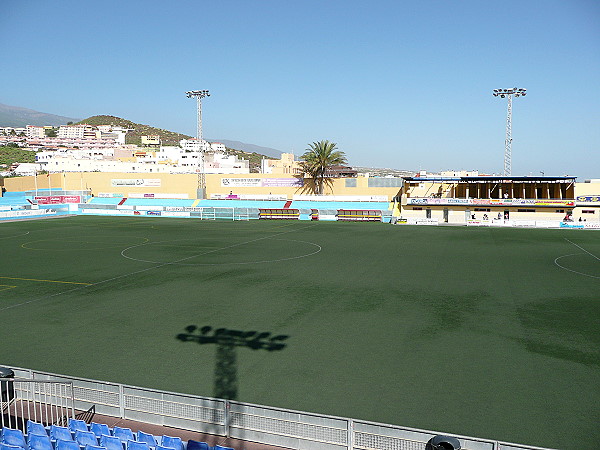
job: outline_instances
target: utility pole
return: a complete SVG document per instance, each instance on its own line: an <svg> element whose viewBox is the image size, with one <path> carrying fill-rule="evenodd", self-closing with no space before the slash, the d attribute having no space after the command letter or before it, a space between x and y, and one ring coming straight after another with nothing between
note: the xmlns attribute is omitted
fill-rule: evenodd
<svg viewBox="0 0 600 450"><path fill-rule="evenodd" d="M187 91L186 94L187 98L196 98L197 104L197 132L196 136L198 147L198 155L199 159L198 164L198 176L197 197L203 199L206 197L206 186L204 162L204 149L202 143L202 108L201 104L202 98L211 96L208 90L195 90L193 91Z"/></svg>
<svg viewBox="0 0 600 450"><path fill-rule="evenodd" d="M507 98L508 100L507 118L504 159L504 176L511 176L512 169L511 164L512 154L511 156L512 136L512 99L513 95L517 97L526 95L526 89L519 88L504 89L494 89L492 94L496 97Z"/></svg>

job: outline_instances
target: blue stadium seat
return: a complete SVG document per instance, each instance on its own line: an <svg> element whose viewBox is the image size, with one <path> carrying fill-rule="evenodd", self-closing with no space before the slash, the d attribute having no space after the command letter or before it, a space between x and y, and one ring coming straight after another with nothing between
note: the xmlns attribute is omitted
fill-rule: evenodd
<svg viewBox="0 0 600 450"><path fill-rule="evenodd" d="M68 428L74 433L79 430L80 431L89 431L87 425L85 421L72 418L69 418L68 424Z"/></svg>
<svg viewBox="0 0 600 450"><path fill-rule="evenodd" d="M12 445L4 443L0 443L0 450L25 450L23 447Z"/></svg>
<svg viewBox="0 0 600 450"><path fill-rule="evenodd" d="M93 432L89 431L83 431L79 430L75 432L75 439L79 444L79 445L83 447L87 445L96 446L98 445L98 442L96 436Z"/></svg>
<svg viewBox="0 0 600 450"><path fill-rule="evenodd" d="M183 444L181 438L177 437L172 437L164 435L163 435L161 439L161 446L170 448L176 450L183 450Z"/></svg>
<svg viewBox="0 0 600 450"><path fill-rule="evenodd" d="M126 444L126 450L150 450L150 449L149 445L145 442L140 442L129 440L128 440Z"/></svg>
<svg viewBox="0 0 600 450"><path fill-rule="evenodd" d="M13 429L5 427L2 429L2 433L0 441L1 443L21 447L27 450L27 444L24 436L22 431L18 429Z"/></svg>
<svg viewBox="0 0 600 450"><path fill-rule="evenodd" d="M86 445L85 448L85 450L108 450L105 447L99 446L90 445Z"/></svg>
<svg viewBox="0 0 600 450"><path fill-rule="evenodd" d="M41 423L36 422L29 420L27 422L27 434L30 435L36 434L34 435L48 436L48 432L45 426Z"/></svg>
<svg viewBox="0 0 600 450"><path fill-rule="evenodd" d="M169 447L165 447L160 445L157 445L155 449L156 450L173 450L173 449Z"/></svg>
<svg viewBox="0 0 600 450"><path fill-rule="evenodd" d="M54 450L49 435L41 435L31 434L28 435L29 445L29 450Z"/></svg>
<svg viewBox="0 0 600 450"><path fill-rule="evenodd" d="M90 431L94 433L95 434L97 438L99 438L103 435L111 436L111 432L108 426L109 425L92 422L89 427Z"/></svg>
<svg viewBox="0 0 600 450"><path fill-rule="evenodd" d="M66 427L56 425L52 425L50 429L50 436L51 440L56 441L62 440L65 441L72 441L73 439L70 430Z"/></svg>
<svg viewBox="0 0 600 450"><path fill-rule="evenodd" d="M187 445L187 450L210 450L210 446L207 443L199 441L192 440L188 440Z"/></svg>
<svg viewBox="0 0 600 450"><path fill-rule="evenodd" d="M154 436L154 435L146 433L142 431L138 431L137 434L137 442L143 442L147 443L150 447L155 447L157 446L157 442Z"/></svg>
<svg viewBox="0 0 600 450"><path fill-rule="evenodd" d="M77 442L70 440L65 440L59 439L58 441L57 439L55 446L55 450L80 450L79 444Z"/></svg>
<svg viewBox="0 0 600 450"><path fill-rule="evenodd" d="M117 437L124 443L128 441L128 440L135 441L135 438L131 429L129 428L115 426L113 429L113 436Z"/></svg>
<svg viewBox="0 0 600 450"><path fill-rule="evenodd" d="M108 450L123 450L123 446L122 442L118 437L107 435L101 435L100 440L100 445L104 447Z"/></svg>

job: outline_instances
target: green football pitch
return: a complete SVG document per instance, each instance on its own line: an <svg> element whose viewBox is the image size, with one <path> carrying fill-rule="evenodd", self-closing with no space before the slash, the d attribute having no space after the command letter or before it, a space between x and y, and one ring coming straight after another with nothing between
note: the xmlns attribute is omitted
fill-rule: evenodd
<svg viewBox="0 0 600 450"><path fill-rule="evenodd" d="M77 217L0 224L0 364L205 396L229 395L241 401L534 445L576 449L596 447L600 435L600 233L594 231L395 226L377 223L258 221L239 222L157 218ZM224 330L238 330L238 346L223 346L215 337Z"/></svg>

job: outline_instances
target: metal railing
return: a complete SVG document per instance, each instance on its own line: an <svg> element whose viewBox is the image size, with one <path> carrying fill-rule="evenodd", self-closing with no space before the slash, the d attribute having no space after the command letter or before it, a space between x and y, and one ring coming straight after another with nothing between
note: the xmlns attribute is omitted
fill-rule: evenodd
<svg viewBox="0 0 600 450"><path fill-rule="evenodd" d="M27 420L49 425L53 424L66 425L69 418L75 417L73 383L68 381L26 380L13 378L2 378L0 382L0 426L5 427L19 429L25 433Z"/></svg>
<svg viewBox="0 0 600 450"><path fill-rule="evenodd" d="M101 381L65 376L13 367L14 372L22 378L72 383L74 406L75 410L86 410L94 406L97 413L115 417L244 440L295 449L313 450L424 450L428 440L434 436L442 433L339 417L323 415L221 399L188 395ZM459 439L464 450L538 450L542 448L464 436L451 435Z"/></svg>

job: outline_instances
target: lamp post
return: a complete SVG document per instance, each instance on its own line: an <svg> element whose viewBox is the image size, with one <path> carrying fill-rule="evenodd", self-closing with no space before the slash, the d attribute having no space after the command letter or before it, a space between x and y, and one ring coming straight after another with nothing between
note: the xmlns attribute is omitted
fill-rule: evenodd
<svg viewBox="0 0 600 450"><path fill-rule="evenodd" d="M202 109L201 104L202 98L211 96L208 90L195 90L193 91L187 91L186 94L187 98L196 98L197 104L197 129L196 140L197 138L199 156L198 181L197 194L198 198L205 198L206 192L206 188L204 164L204 150L202 144Z"/></svg>
<svg viewBox="0 0 600 450"><path fill-rule="evenodd" d="M504 160L504 176L510 176L512 171L511 166L511 152L512 138L511 134L512 116L512 98L513 96L517 97L526 95L526 89L516 88L504 89L494 89L492 94L496 97L507 98L508 100L507 118Z"/></svg>

